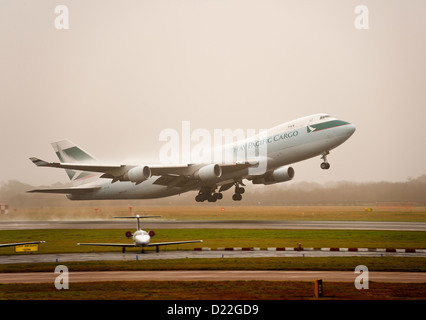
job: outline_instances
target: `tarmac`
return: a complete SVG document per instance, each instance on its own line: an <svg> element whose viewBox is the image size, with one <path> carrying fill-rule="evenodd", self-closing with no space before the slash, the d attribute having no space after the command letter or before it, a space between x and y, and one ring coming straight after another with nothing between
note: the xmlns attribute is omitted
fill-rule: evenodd
<svg viewBox="0 0 426 320"><path fill-rule="evenodd" d="M387 256L396 257L426 257L425 249L420 252L397 252L375 251L342 251L320 250L296 251L282 250L250 250L250 251L236 250L162 250L158 253L153 250L147 250L143 253L136 249L128 249L127 253L122 253L120 248L117 252L102 252L80 253L44 254L35 253L31 254L24 254L4 255L0 256L0 264L39 263L62 263L77 261L138 261L162 259L210 258L220 258L224 259L231 258L250 258L273 257L350 257L358 256L367 257L383 257Z"/></svg>
<svg viewBox="0 0 426 320"><path fill-rule="evenodd" d="M406 231L426 231L426 222L397 222L375 221L296 221L290 220L286 221L262 220L232 220L212 221L208 220L204 221L193 220L187 221L175 221L156 219L158 220L147 220L143 221L143 228L148 229L190 229L194 228L235 229L291 229L340 230L383 230ZM21 230L46 229L134 229L135 225L134 221L114 219L115 220L100 220L36 221L0 221L0 230Z"/></svg>
<svg viewBox="0 0 426 320"><path fill-rule="evenodd" d="M69 272L68 277L70 283L77 282L119 281L248 281L252 280L267 281L313 281L316 279L322 279L323 281L344 282L353 282L361 274L350 271L285 271L253 270L249 271L235 270L204 270L202 271L194 270L188 271L107 271L85 272ZM426 273L416 272L375 272L369 271L368 274L369 281L395 283L426 283ZM0 273L0 283L53 283L60 273L48 272L34 272L30 273L12 273L4 274Z"/></svg>

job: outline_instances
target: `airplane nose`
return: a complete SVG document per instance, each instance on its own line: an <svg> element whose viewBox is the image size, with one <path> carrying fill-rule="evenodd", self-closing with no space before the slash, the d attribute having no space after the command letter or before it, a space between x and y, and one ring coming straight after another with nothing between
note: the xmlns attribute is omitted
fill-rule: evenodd
<svg viewBox="0 0 426 320"><path fill-rule="evenodd" d="M352 135L356 130L356 126L350 123L349 124L345 126L347 131L348 135Z"/></svg>

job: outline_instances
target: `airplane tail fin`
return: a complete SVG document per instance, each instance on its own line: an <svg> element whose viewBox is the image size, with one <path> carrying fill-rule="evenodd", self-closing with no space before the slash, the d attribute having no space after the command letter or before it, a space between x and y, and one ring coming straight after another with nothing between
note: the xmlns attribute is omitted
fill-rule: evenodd
<svg viewBox="0 0 426 320"><path fill-rule="evenodd" d="M96 159L91 155L87 152L68 140L60 140L62 141L54 142L51 144L55 152L61 163L87 163L94 162ZM96 174L89 172L80 171L68 169L65 169L66 172L73 185L79 185L83 183L87 183L95 179L99 178L100 174Z"/></svg>

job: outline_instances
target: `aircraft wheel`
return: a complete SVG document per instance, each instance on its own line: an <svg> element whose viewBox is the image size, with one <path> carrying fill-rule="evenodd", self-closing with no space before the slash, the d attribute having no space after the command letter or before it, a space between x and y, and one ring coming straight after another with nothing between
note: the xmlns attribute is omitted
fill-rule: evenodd
<svg viewBox="0 0 426 320"><path fill-rule="evenodd" d="M233 195L232 198L234 201L241 201L242 199L242 198L241 194L237 194L237 193Z"/></svg>
<svg viewBox="0 0 426 320"><path fill-rule="evenodd" d="M221 193L215 193L215 195L216 199L221 200L223 198L223 194Z"/></svg>
<svg viewBox="0 0 426 320"><path fill-rule="evenodd" d="M196 202L203 202L205 199L206 198L202 195L200 194L195 197Z"/></svg>
<svg viewBox="0 0 426 320"><path fill-rule="evenodd" d="M327 162L323 162L323 164L322 162L320 166L321 168L322 169L329 169L330 168L330 164Z"/></svg>
<svg viewBox="0 0 426 320"><path fill-rule="evenodd" d="M239 187L236 189L236 193L240 194L244 194L245 190L243 187Z"/></svg>

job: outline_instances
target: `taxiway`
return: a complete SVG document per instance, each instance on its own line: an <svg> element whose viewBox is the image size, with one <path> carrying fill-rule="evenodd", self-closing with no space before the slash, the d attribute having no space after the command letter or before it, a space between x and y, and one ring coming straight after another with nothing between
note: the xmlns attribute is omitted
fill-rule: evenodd
<svg viewBox="0 0 426 320"><path fill-rule="evenodd" d="M205 228L210 229L287 229L344 230L383 230L406 231L426 231L426 222L397 222L375 221L296 221L290 220L286 221L276 220L225 220L217 221L206 220L174 221L158 219L156 220L144 220L143 227L147 229L201 229ZM20 230L43 229L123 229L134 228L134 223L117 219L112 220L83 220L75 221L71 220L65 221L4 221L0 222L0 230Z"/></svg>

